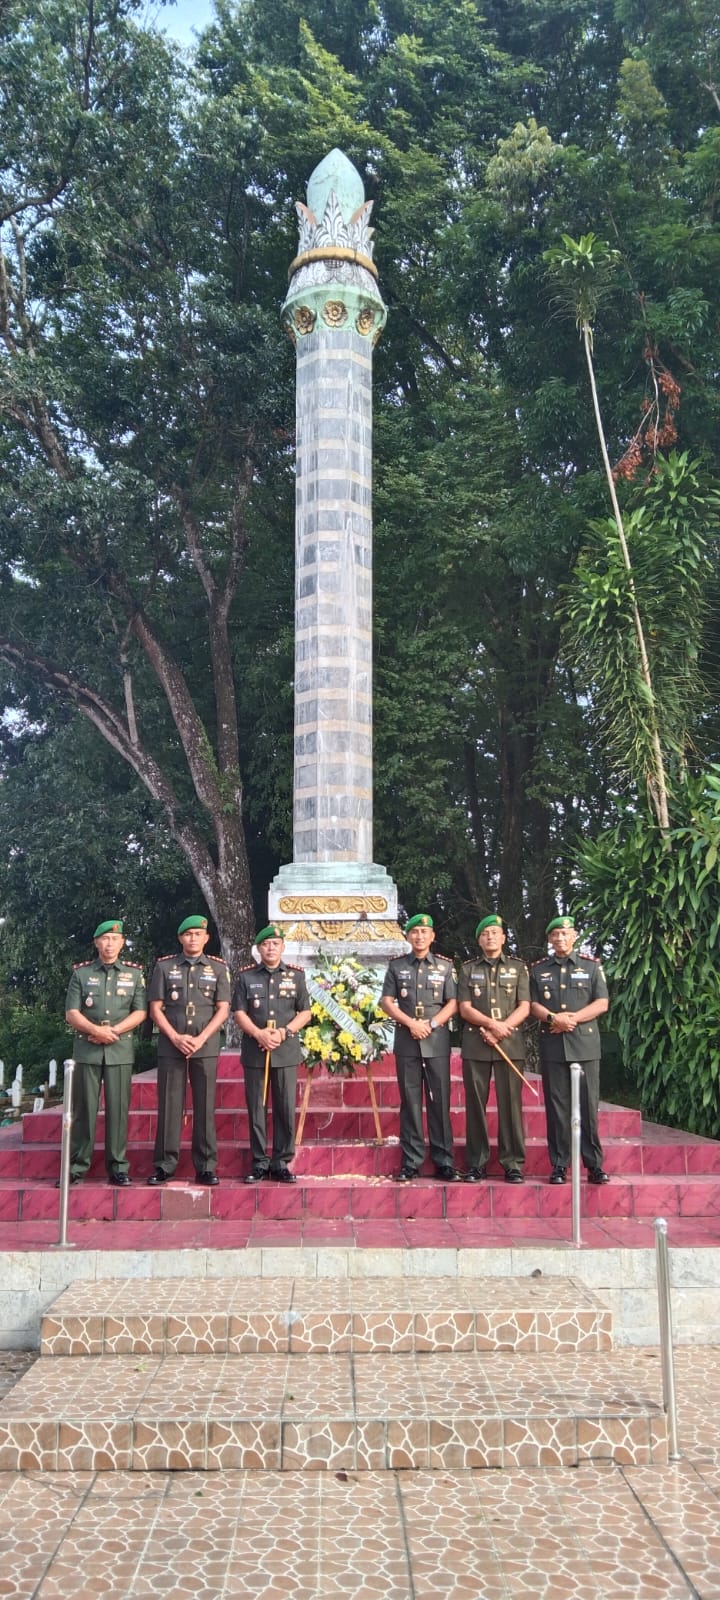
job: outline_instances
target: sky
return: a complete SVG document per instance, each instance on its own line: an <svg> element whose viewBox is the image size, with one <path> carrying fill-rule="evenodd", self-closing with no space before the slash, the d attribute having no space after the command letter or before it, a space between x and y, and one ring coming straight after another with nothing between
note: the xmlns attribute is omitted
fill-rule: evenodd
<svg viewBox="0 0 720 1600"><path fill-rule="evenodd" d="M166 0L155 0L154 4L148 6L148 15L152 17L160 29L173 37L184 46L191 45L195 42L195 37L214 16L212 0L177 0L173 5Z"/></svg>

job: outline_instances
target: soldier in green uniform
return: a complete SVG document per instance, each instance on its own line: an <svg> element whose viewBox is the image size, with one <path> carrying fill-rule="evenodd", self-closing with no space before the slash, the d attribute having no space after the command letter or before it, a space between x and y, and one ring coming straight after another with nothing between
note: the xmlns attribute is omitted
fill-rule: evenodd
<svg viewBox="0 0 720 1600"><path fill-rule="evenodd" d="M450 1049L449 1020L457 1013L456 980L452 961L430 950L435 938L432 917L419 913L408 920L404 934L411 946L411 953L391 959L384 980L380 1006L396 1025L393 1046L400 1093L400 1141L402 1164L396 1181L408 1182L416 1178L425 1156L422 1116L422 1101L424 1084L430 1153L439 1178L447 1182L460 1180L453 1161L453 1141L450 1114Z"/></svg>
<svg viewBox="0 0 720 1600"><path fill-rule="evenodd" d="M602 1151L598 1131L599 1082L601 1047L597 1018L608 1011L608 993L602 966L593 957L575 957L573 950L577 937L572 917L563 916L552 919L546 930L553 954L533 964L530 976L531 1012L541 1022L540 1049L549 1154L552 1165L550 1184L565 1183L570 1159L571 1123L571 1084L569 1063L576 1061L582 1065L581 1088L581 1155L591 1184L601 1185L610 1181L602 1166Z"/></svg>
<svg viewBox="0 0 720 1600"><path fill-rule="evenodd" d="M71 1183L80 1183L91 1165L101 1084L105 1087L105 1160L109 1183L119 1186L130 1185L126 1148L134 1051L132 1033L144 1021L147 1014L145 984L141 969L136 964L119 960L125 942L122 921L108 920L99 923L93 936L97 957L74 968L66 994L66 1022L75 1031L74 1056L76 1065L73 1087L73 1120L71 1140Z"/></svg>
<svg viewBox="0 0 720 1600"><path fill-rule="evenodd" d="M303 970L283 962L284 939L281 930L273 923L261 928L254 939L261 961L240 971L233 999L234 1018L242 1031L241 1056L249 1118L249 1132L252 1167L244 1182L257 1183L269 1176L285 1184L297 1181L288 1164L295 1154L295 1109L298 1066L303 1058L299 1035L311 1020L311 1005ZM272 1157L267 1156L267 1114L264 1102L265 1070L269 1053L269 1087L273 1116Z"/></svg>
<svg viewBox="0 0 720 1600"><path fill-rule="evenodd" d="M182 953L157 959L149 989L150 1014L159 1031L158 1052L158 1118L154 1154L155 1170L148 1180L151 1187L166 1182L175 1172L179 1158L186 1078L189 1074L193 1106L192 1157L198 1182L206 1186L217 1186L217 1143L215 1127L215 1095L220 1034L230 1010L230 972L224 959L204 954L209 937L207 917L197 915L185 917L177 930Z"/></svg>
<svg viewBox="0 0 720 1600"><path fill-rule="evenodd" d="M509 1183L522 1183L525 1148L522 1115L522 1080L502 1058L494 1047L499 1044L506 1055L522 1070L525 1054L523 1034L517 1031L530 1012L529 975L524 962L506 955L504 926L500 915L486 916L474 931L482 953L463 965L458 990L459 1010L464 1022L462 1053L466 1108L466 1181L484 1180L490 1152L486 1114L491 1072L494 1076L498 1113L498 1157Z"/></svg>

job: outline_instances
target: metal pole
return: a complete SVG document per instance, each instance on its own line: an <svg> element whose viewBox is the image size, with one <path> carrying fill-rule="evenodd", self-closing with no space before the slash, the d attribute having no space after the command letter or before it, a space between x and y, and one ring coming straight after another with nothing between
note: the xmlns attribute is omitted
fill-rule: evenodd
<svg viewBox="0 0 720 1600"><path fill-rule="evenodd" d="M59 1227L59 1237L57 1243L50 1248L75 1248L74 1243L69 1242L67 1237L68 1203L70 1177L72 1113L72 1091L75 1062L72 1058L64 1061L64 1082L62 1132L60 1186Z"/></svg>
<svg viewBox="0 0 720 1600"><path fill-rule="evenodd" d="M656 1266L663 1388L663 1405L668 1419L669 1461L681 1460L678 1444L673 1352L671 1293L668 1246L668 1224L664 1218L656 1218L654 1224L656 1239Z"/></svg>
<svg viewBox="0 0 720 1600"><path fill-rule="evenodd" d="M571 1082L571 1177L573 1244L578 1249L581 1245L581 1123L580 1100L580 1082L582 1070L580 1063L570 1062Z"/></svg>

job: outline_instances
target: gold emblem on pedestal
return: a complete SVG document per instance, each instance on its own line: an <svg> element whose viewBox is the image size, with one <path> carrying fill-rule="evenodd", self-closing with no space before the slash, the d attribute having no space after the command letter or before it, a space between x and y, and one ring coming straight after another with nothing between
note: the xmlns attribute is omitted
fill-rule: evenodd
<svg viewBox="0 0 720 1600"><path fill-rule="evenodd" d="M298 943L320 944L326 942L347 942L350 947L365 943L389 940L395 942L402 941L403 936L398 924L392 921L365 920L361 922L323 920L283 924L283 935L285 939Z"/></svg>
<svg viewBox="0 0 720 1600"><path fill-rule="evenodd" d="M304 916L324 918L330 916L353 915L358 917L363 913L369 917L387 913L388 907L387 899L381 895L286 895L278 901L278 909L283 916Z"/></svg>

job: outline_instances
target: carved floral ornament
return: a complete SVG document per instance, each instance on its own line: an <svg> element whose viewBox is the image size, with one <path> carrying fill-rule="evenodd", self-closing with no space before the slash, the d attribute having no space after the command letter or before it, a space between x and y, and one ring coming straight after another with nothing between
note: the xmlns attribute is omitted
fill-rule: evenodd
<svg viewBox="0 0 720 1600"><path fill-rule="evenodd" d="M293 942L317 944L346 942L352 948L372 942L385 941L402 942L403 935L397 923L390 921L364 921L360 930L357 922L324 920L283 924L283 937Z"/></svg>
<svg viewBox="0 0 720 1600"><path fill-rule="evenodd" d="M283 895L279 901L278 909L284 916L301 915L320 916L359 915L364 912L369 916L387 913L388 907L387 899L382 895Z"/></svg>
<svg viewBox="0 0 720 1600"><path fill-rule="evenodd" d="M368 224L374 202L366 200L346 222L336 194L330 191L323 217L319 220L311 210L301 202L295 203L299 221L299 251L289 270L290 277L305 262L325 256L331 259L353 259L377 277L377 270L372 259L373 247L372 239L374 231Z"/></svg>
<svg viewBox="0 0 720 1600"><path fill-rule="evenodd" d="M291 337L297 335L304 337L313 333L317 323L317 312L305 303L294 307L287 325ZM379 337L381 330L377 325L379 320L377 310L371 306L364 305L360 309L354 317L354 325L358 334L365 338L373 334L375 343ZM325 302L321 309L322 320L328 328L339 328L345 325L350 315L350 310L341 300L333 299Z"/></svg>
<svg viewBox="0 0 720 1600"><path fill-rule="evenodd" d="M314 329L316 321L316 313L308 307L303 305L295 308L293 312L293 322L295 330L302 335L310 334Z"/></svg>
<svg viewBox="0 0 720 1600"><path fill-rule="evenodd" d="M376 314L374 309L370 307L363 307L359 312L356 318L356 328L359 334L363 336L369 335L375 326L376 322Z"/></svg>

